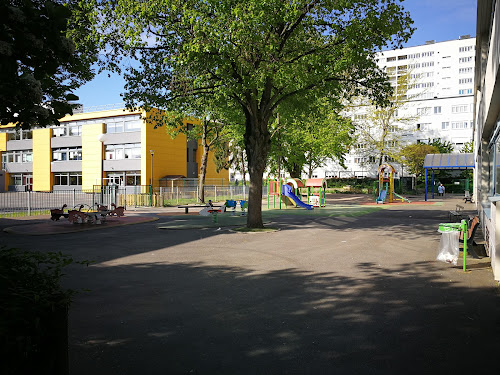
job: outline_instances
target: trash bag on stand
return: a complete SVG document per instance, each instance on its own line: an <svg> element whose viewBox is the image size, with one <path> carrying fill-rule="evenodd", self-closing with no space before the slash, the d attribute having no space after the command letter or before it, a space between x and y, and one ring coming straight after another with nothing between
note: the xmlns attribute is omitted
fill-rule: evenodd
<svg viewBox="0 0 500 375"><path fill-rule="evenodd" d="M457 265L459 254L459 231L447 231L442 233L440 243L438 251L437 260L455 265Z"/></svg>

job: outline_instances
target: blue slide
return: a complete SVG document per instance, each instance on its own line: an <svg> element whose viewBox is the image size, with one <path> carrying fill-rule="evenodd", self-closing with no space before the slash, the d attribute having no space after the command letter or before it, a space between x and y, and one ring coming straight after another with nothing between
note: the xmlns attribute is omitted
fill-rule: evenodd
<svg viewBox="0 0 500 375"><path fill-rule="evenodd" d="M296 205L307 209L308 210L312 210L313 206L305 203L300 200L292 191L292 190L291 186L287 185L282 185L282 189L281 194L291 199Z"/></svg>
<svg viewBox="0 0 500 375"><path fill-rule="evenodd" d="M387 192L386 190L382 190L382 192L381 190L379 196L376 201L378 203L383 203L385 201Z"/></svg>

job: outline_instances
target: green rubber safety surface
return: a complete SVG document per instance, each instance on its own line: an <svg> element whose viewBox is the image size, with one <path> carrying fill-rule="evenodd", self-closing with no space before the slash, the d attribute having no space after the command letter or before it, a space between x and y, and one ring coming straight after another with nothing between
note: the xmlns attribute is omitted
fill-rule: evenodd
<svg viewBox="0 0 500 375"><path fill-rule="evenodd" d="M287 216L291 215L295 216L314 217L356 217L369 214L384 209L379 206L345 205L336 205L329 207L318 208L311 210L307 210L302 208L270 209L263 208L262 213L264 224L269 224L270 221L281 216ZM213 216L180 215L172 216L169 221L158 225L158 229L196 229L211 228L234 227L240 227L246 225L247 220L247 216L233 215L230 211L222 214L218 214L215 221Z"/></svg>

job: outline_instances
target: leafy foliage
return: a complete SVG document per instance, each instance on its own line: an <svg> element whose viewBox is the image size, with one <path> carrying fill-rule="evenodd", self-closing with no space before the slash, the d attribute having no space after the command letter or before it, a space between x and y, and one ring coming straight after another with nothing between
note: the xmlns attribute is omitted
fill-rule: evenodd
<svg viewBox="0 0 500 375"><path fill-rule="evenodd" d="M248 0L244 1L160 0L141 2L130 0L90 0L86 11L91 15L100 46L110 52L106 55L108 67L119 69L124 57L137 59L139 64L128 68L125 98L129 106L148 106L189 112L193 98L209 97L218 103L228 102L238 109L239 123L245 123L244 138L250 178L248 226L262 227L261 203L262 180L271 143L269 125L278 106L294 96L300 96L310 91L335 98L367 95L378 103L386 103L391 89L384 72L375 63L375 50L386 46L399 47L408 40L412 32L410 16L403 9L398 0L341 1L331 0L314 1Z"/></svg>
<svg viewBox="0 0 500 375"><path fill-rule="evenodd" d="M428 144L437 148L438 149L438 153L446 154L447 153L453 153L454 149L454 147L452 143L448 141L444 141L441 139L435 139L431 142L429 138Z"/></svg>
<svg viewBox="0 0 500 375"><path fill-rule="evenodd" d="M335 159L343 164L345 156L353 142L354 127L350 119L343 118L338 113L339 105L326 98L309 95L303 98L293 98L279 107L279 118L271 125L272 137L272 145L269 163L272 171L277 171L279 165L283 167L292 177L301 178L305 168L310 178L314 169L322 165L328 159Z"/></svg>
<svg viewBox="0 0 500 375"><path fill-rule="evenodd" d="M52 314L56 311L68 307L76 291L62 288L60 284L63 274L63 269L73 263L89 265L88 261L76 262L70 257L59 252L41 253L10 248L0 247L0 348L5 357L11 359L19 359L20 352L24 360L30 359L42 350L44 339L49 333L49 322Z"/></svg>
<svg viewBox="0 0 500 375"><path fill-rule="evenodd" d="M413 144L405 146L401 151L400 156L403 163L405 165L409 168L410 173L414 174L418 177L422 175L424 171L423 165L424 165L425 156L428 154L434 154L439 153L439 149L437 147L426 144L421 143L417 144Z"/></svg>
<svg viewBox="0 0 500 375"><path fill-rule="evenodd" d="M72 93L75 88L94 77L91 67L96 58L96 50L89 37L88 20L83 12L73 12L79 7L78 0L37 0L29 1L5 0L0 3L0 12L2 16L2 23L0 35L0 100L3 104L0 108L0 124L17 123L19 127L27 128L37 125L44 126L58 123L58 119L71 112L74 106L70 102L79 99Z"/></svg>
<svg viewBox="0 0 500 375"><path fill-rule="evenodd" d="M418 117L411 115L406 115L409 103L416 95L409 95L409 87L414 83L411 79L410 71L398 77L397 82L396 89L389 98L389 103L381 107L370 101L365 98L359 99L354 105L350 105L350 110L357 114L362 114L355 121L358 138L358 146L357 153L380 165L385 161L387 157L397 160L404 139L404 135L410 131Z"/></svg>

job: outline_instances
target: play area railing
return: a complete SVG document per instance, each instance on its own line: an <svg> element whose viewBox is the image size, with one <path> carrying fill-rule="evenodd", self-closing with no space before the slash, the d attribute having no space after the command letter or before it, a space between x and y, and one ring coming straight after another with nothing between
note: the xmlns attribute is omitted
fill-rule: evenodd
<svg viewBox="0 0 500 375"><path fill-rule="evenodd" d="M66 190L56 190L49 192L37 192L33 191L21 192L10 192L0 193L0 217L29 216L48 214L52 208L60 208L65 204L70 208L83 204L92 207L98 204L109 206L113 203L118 206L131 207L155 207L172 206L189 203L196 203L199 195L198 187L189 186L159 187L153 187L149 185L131 186L96 186L89 190L70 189ZM205 189L205 201L211 200L215 202L230 199L247 199L249 186L227 186L207 185ZM265 187L262 194L267 194Z"/></svg>

